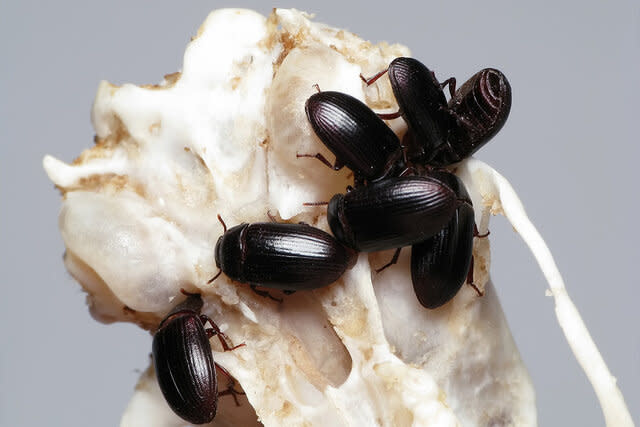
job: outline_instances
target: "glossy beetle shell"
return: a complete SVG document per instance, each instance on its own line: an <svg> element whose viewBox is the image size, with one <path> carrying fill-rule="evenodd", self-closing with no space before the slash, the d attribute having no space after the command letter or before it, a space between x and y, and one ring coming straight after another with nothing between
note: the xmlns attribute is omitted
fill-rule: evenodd
<svg viewBox="0 0 640 427"><path fill-rule="evenodd" d="M464 283L471 265L473 248L474 226L474 211L466 189L460 180L454 175L447 172L435 172L435 176L445 182L454 190L459 200L465 200L457 208L448 224L435 235L422 242L413 245L411 259L411 274L414 291L421 305L430 309L436 308L444 304L454 297Z"/></svg>
<svg viewBox="0 0 640 427"><path fill-rule="evenodd" d="M448 146L446 150L440 150L429 161L430 165L445 166L460 161L474 153L485 144L502 128L508 117L510 111L512 94L510 84L503 73L496 69L488 68L482 70L474 75L458 89L449 103L449 110L456 120L456 124L453 128L448 139Z"/></svg>
<svg viewBox="0 0 640 427"><path fill-rule="evenodd" d="M393 132L368 106L357 99L345 93L327 91L314 94L307 101L305 107L308 119L318 137L336 157L336 169L344 165L351 169L354 173L368 180L375 180L387 175L402 154L399 140Z"/></svg>
<svg viewBox="0 0 640 427"><path fill-rule="evenodd" d="M451 118L447 113L447 102L440 84L430 70L417 59L405 57L400 57L393 60L389 66L388 73L393 92L403 117L416 144L420 146L424 154L430 153L433 149L446 141L448 130L452 122Z"/></svg>
<svg viewBox="0 0 640 427"><path fill-rule="evenodd" d="M439 180L426 176L392 177L365 187L359 187L346 194L337 194L330 200L328 208L328 221L332 231L337 239L359 251L369 252L406 246L422 241L436 233L445 226L452 216L457 204L456 196L453 190Z"/></svg>
<svg viewBox="0 0 640 427"><path fill-rule="evenodd" d="M202 302L199 296L190 296L184 303L176 307L161 323L153 338L152 350L157 379L161 390L168 404L175 413L188 422L195 424L209 423L215 417L217 408L217 377L210 342L199 314Z"/></svg>
<svg viewBox="0 0 640 427"><path fill-rule="evenodd" d="M312 289L328 285L337 280L346 270L354 265L357 257L353 250L346 247L326 232L305 224L257 223L249 224L245 223L229 229L217 242L215 252L217 266L231 279L244 283L285 290L299 290Z"/></svg>
<svg viewBox="0 0 640 427"><path fill-rule="evenodd" d="M428 176L437 180L448 186L455 194L458 200L463 201L472 206L472 202L467 190L462 181L454 174L445 170L432 170L430 171L423 171L422 174L428 174Z"/></svg>

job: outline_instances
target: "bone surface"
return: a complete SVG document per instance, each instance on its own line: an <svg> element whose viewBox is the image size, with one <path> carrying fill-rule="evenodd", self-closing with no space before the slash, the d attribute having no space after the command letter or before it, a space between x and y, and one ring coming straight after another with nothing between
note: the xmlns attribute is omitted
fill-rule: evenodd
<svg viewBox="0 0 640 427"><path fill-rule="evenodd" d="M64 197L58 223L66 246L65 266L88 293L91 314L99 321L133 321L152 331L171 308L184 297L179 289L202 294L204 310L240 348L226 353L212 340L215 360L235 377L247 395L237 408L229 397L221 398L214 425L311 426L536 426L535 396L531 381L514 343L489 274L489 239L476 239L474 278L484 297L465 285L454 299L436 310L425 310L414 296L409 269L410 248L404 250L397 264L376 275L371 271L388 260L392 252L360 255L356 266L327 288L287 295L281 304L256 295L246 285L232 282L223 274L210 285L206 282L217 273L213 248L223 230L215 215L220 214L228 225L268 220L269 212L285 222L305 222L328 231L325 208L303 206L304 202L325 201L351 183L349 170L333 171L311 158L296 158L296 153L321 153L330 160L333 156L316 137L307 120L303 104L317 89L346 92L377 110L398 108L386 78L367 88L360 79L385 68L394 57L411 55L404 45L372 44L353 34L311 21L311 16L292 9L276 9L268 18L248 10L225 9L212 12L186 49L182 72L167 75L160 84L147 86L100 84L91 113L97 142L70 165L47 155L43 166ZM185 423L167 408L151 370L143 374L120 425L180 426ZM509 200L500 200L490 168L471 159L459 165L457 170L472 196L480 233L486 232L490 215ZM407 130L401 118L387 122L400 137Z"/></svg>

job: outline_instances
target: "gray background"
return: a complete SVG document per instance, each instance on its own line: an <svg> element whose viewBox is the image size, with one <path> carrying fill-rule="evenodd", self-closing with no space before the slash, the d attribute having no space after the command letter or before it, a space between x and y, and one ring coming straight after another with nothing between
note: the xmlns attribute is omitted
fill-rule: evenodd
<svg viewBox="0 0 640 427"><path fill-rule="evenodd" d="M639 210L637 158L640 150L637 136L640 58L639 6L637 2L507 2L483 1L414 3L405 1L356 3L302 0L278 5L317 13L317 21L348 29L371 41L403 42L442 79L454 75L460 83L482 67L499 67L509 78L514 92L511 116L501 133L476 155L509 178L553 252L573 298L611 370L615 374L636 422L640 424L640 353L638 269ZM148 334L129 324L101 325L89 316L80 287L66 274L62 262L63 245L56 225L60 198L40 166L46 152L68 162L93 143L89 111L99 81L153 83L181 67L184 48L210 10L224 6L251 7L267 15L272 5L258 1L237 3L156 1L152 2L12 1L0 3L0 275L5 293L0 303L0 426L116 426L141 369L147 367L151 341ZM551 299L544 296L546 284L530 253L502 217L492 222L493 278L516 340L536 386L541 426L599 426L604 422L595 396L569 349L556 322Z"/></svg>

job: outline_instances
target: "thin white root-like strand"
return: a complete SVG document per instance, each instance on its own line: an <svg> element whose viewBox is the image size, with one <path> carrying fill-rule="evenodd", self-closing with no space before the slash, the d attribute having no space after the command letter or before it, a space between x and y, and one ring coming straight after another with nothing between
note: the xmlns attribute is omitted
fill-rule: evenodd
<svg viewBox="0 0 640 427"><path fill-rule="evenodd" d="M530 249L538 263L549 285L556 304L555 309L559 324L578 362L590 381L600 403L607 426L621 427L634 425L623 396L616 383L616 378L611 374L578 311L568 295L564 282L548 247L535 227L530 221L520 200L512 187L505 178L488 165L475 159L470 159L461 166L461 175L466 175L483 184L480 190L484 201L492 205L493 213L503 213Z"/></svg>

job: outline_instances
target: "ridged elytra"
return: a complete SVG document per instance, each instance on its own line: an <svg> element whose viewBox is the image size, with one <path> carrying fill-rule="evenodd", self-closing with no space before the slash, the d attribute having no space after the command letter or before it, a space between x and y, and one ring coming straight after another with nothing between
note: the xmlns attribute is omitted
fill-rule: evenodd
<svg viewBox="0 0 640 427"><path fill-rule="evenodd" d="M211 319L199 313L204 303L198 294L189 294L183 291L188 296L186 300L174 307L161 322L153 338L152 352L156 375L159 386L168 404L177 415L193 424L204 424L212 421L216 415L218 396L229 394L235 397L238 392L234 390L233 383L224 391L218 393L216 367L229 376L223 368L215 364L209 339L212 335L217 335L225 351L229 351L241 346L229 347L226 337ZM204 328L208 322L211 328Z"/></svg>

